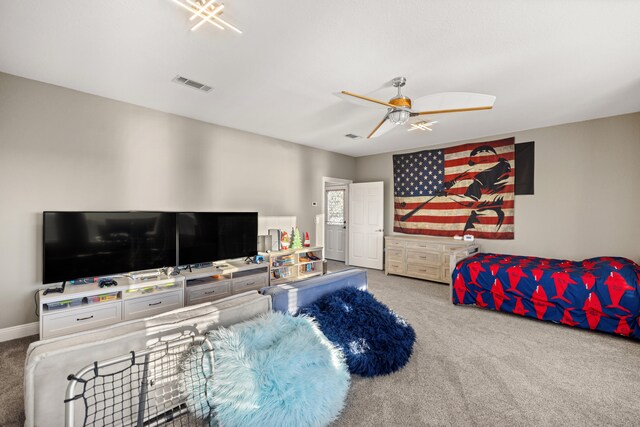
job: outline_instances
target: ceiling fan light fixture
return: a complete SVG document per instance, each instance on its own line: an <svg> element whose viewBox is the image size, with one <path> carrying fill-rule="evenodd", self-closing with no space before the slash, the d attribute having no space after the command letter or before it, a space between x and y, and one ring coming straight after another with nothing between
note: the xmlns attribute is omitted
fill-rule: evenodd
<svg viewBox="0 0 640 427"><path fill-rule="evenodd" d="M390 112L387 117L391 122L397 125L402 125L406 123L409 119L410 117L410 111L403 109L395 109Z"/></svg>
<svg viewBox="0 0 640 427"><path fill-rule="evenodd" d="M406 83L406 78L402 77L393 78L391 83L397 90L397 94L387 102L367 96L357 94L347 91L341 91L338 96L356 103L378 108L387 107L386 114L367 137L367 139L379 137L400 125L408 124L409 118L430 115L465 112L492 109L496 98L495 96L475 93L459 92L449 92L437 93L417 98L415 105L410 98L402 94L402 88ZM418 130L423 131L432 131L431 126L438 122L422 120L418 122L410 123L410 131Z"/></svg>

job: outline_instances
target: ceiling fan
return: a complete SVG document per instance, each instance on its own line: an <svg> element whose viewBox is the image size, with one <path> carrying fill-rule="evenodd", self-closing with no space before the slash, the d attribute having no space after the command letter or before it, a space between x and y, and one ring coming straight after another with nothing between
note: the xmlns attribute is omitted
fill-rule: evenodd
<svg viewBox="0 0 640 427"><path fill-rule="evenodd" d="M370 107L387 108L387 113L367 137L367 139L377 137L389 131L399 125L403 125L408 122L410 118L419 116L493 109L496 96L482 94L461 92L445 92L424 96L414 101L402 94L401 89L406 83L406 77L397 77L392 80L393 87L397 88L397 94L387 102L346 91L342 91L336 95L346 100L357 104ZM436 123L435 121L412 124L411 130L431 130L430 126Z"/></svg>

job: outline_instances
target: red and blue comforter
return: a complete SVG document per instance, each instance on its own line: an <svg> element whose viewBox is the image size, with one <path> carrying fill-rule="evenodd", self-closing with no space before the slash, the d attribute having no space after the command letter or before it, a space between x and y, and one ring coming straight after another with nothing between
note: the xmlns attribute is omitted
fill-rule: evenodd
<svg viewBox="0 0 640 427"><path fill-rule="evenodd" d="M625 258L613 257L592 258L579 262L553 259L480 253L459 262L452 275L453 304L474 304L478 306L572 326L618 334L640 339L640 266Z"/></svg>

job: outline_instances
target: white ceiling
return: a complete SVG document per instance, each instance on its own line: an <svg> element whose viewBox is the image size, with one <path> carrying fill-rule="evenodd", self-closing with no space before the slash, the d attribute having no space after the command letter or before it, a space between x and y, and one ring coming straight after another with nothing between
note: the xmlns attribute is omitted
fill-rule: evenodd
<svg viewBox="0 0 640 427"><path fill-rule="evenodd" d="M640 111L640 1L580 0L468 0L323 0L226 0L224 17L245 31L242 35L205 25L195 32L189 32L188 12L168 0L1 0L0 5L0 70L5 72L167 112L350 155L361 156L631 112ZM348 133L366 135L381 118L383 111L355 106L332 95L341 89L388 99L395 90L384 86L395 76L407 76L406 95L414 98L431 93L450 91L480 92L498 96L493 110L437 116L433 132L395 130L377 139L350 140L343 136ZM170 82L177 73L215 88L208 95Z"/></svg>

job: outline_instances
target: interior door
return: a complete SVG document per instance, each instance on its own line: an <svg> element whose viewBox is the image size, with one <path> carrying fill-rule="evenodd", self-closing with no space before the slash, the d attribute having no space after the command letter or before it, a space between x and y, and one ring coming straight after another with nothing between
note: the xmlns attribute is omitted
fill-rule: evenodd
<svg viewBox="0 0 640 427"><path fill-rule="evenodd" d="M369 182L367 183L357 183L349 185L349 261L350 265L383 270L383 257L384 217L383 213L384 205L384 189L383 182Z"/></svg>
<svg viewBox="0 0 640 427"><path fill-rule="evenodd" d="M325 243L324 248L325 254L325 258L345 262L346 232L347 225L346 216L346 185L339 188L328 188L325 192L325 205L326 209L325 218Z"/></svg>

